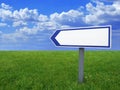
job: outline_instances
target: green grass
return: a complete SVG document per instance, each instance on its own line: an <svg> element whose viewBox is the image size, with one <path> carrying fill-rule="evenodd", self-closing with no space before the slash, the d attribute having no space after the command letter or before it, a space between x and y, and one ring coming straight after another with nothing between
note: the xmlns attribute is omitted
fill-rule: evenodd
<svg viewBox="0 0 120 90"><path fill-rule="evenodd" d="M120 90L120 51L87 51L85 52L84 73L84 83L78 83L78 51L0 51L0 90Z"/></svg>

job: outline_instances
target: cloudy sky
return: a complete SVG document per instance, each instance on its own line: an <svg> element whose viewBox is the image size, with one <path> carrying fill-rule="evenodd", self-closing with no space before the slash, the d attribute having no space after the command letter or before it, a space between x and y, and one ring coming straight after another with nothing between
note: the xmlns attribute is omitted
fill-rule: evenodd
<svg viewBox="0 0 120 90"><path fill-rule="evenodd" d="M57 30L63 29L76 27L97 26L112 25L112 50L120 50L120 0L0 0L0 50L49 50L64 49L62 48L58 48L54 46L50 39L51 35Z"/></svg>

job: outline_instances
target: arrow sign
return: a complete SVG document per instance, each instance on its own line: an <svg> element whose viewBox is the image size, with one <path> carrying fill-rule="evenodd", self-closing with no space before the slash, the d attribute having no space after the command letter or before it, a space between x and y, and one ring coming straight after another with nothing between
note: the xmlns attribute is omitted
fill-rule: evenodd
<svg viewBox="0 0 120 90"><path fill-rule="evenodd" d="M87 27L74 29L70 29L58 30L55 32L51 38L53 42L54 42L56 46L66 46L81 47L110 47L111 39L111 27L109 26L103 26L99 27Z"/></svg>
<svg viewBox="0 0 120 90"><path fill-rule="evenodd" d="M53 35L51 38L53 42L54 42L56 46L67 46L80 47L79 50L79 68L78 79L81 84L84 80L84 47L110 47L111 43L111 26L102 26L100 27L87 27L75 29L71 29L57 30Z"/></svg>

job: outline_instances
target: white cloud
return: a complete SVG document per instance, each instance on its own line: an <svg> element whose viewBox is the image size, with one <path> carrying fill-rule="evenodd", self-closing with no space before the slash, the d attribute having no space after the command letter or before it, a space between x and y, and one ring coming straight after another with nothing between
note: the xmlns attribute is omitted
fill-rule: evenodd
<svg viewBox="0 0 120 90"><path fill-rule="evenodd" d="M16 10L13 12L13 17L15 21L21 20L25 21L29 21L33 22L34 21L38 21L38 13L37 9L30 10L27 8L22 9L18 10L20 11Z"/></svg>
<svg viewBox="0 0 120 90"><path fill-rule="evenodd" d="M60 27L60 25L55 22L49 21L45 22L41 22L37 23L36 28L39 30L54 30Z"/></svg>
<svg viewBox="0 0 120 90"><path fill-rule="evenodd" d="M113 5L116 9L116 10L120 9L120 0L116 1L113 3Z"/></svg>
<svg viewBox="0 0 120 90"><path fill-rule="evenodd" d="M13 8L11 6L7 5L4 3L2 3L1 6L1 8L8 10L6 9L10 9L9 10Z"/></svg>
<svg viewBox="0 0 120 90"><path fill-rule="evenodd" d="M22 9L18 10L13 10L7 9L6 10L7 6L6 4L6 8L0 8L0 18L4 21L8 21L8 20L12 22L17 21L15 22L19 21L32 22L40 21L38 20L41 19L42 21L47 19L48 18L41 14L40 17L37 10L38 9L31 9L31 10L27 8ZM0 5L3 6L3 4Z"/></svg>
<svg viewBox="0 0 120 90"><path fill-rule="evenodd" d="M38 20L43 22L49 20L47 16L42 14L40 14L38 18Z"/></svg>
<svg viewBox="0 0 120 90"><path fill-rule="evenodd" d="M13 22L13 27L24 26L28 25L27 24L27 22L21 21L15 21L17 22Z"/></svg>
<svg viewBox="0 0 120 90"><path fill-rule="evenodd" d="M1 38L1 42L4 42L2 43L7 42L19 42L19 40L25 41L29 38L27 36L21 33L13 32L15 33L7 33L9 34L2 33L0 37Z"/></svg>
<svg viewBox="0 0 120 90"><path fill-rule="evenodd" d="M102 2L97 1L96 4L96 5L95 7L92 3L88 3L86 6L86 8L89 13L89 14L85 16L85 20L86 24L90 24L95 25L107 23L109 24L111 22L116 22L116 21L120 22L120 20L117 18L120 17L120 5L119 7L118 2L115 2L111 5L106 5Z"/></svg>
<svg viewBox="0 0 120 90"><path fill-rule="evenodd" d="M82 24L83 22L83 13L76 10L70 10L67 12L63 12L59 14L57 13L51 14L50 17L51 20L61 24L62 25L72 25L70 26L75 25L77 25L77 23Z"/></svg>
<svg viewBox="0 0 120 90"><path fill-rule="evenodd" d="M38 31L38 29L34 27L32 28L25 27L21 28L15 31L18 33L27 34L25 35L36 34Z"/></svg>
<svg viewBox="0 0 120 90"><path fill-rule="evenodd" d="M57 30L55 29L62 27L58 24L57 26L57 23L49 21L47 22L40 22L36 23L33 27L30 28L26 26L17 30L16 30L18 33L29 34L27 35L36 34L40 31L47 30Z"/></svg>
<svg viewBox="0 0 120 90"><path fill-rule="evenodd" d="M0 23L0 27L3 27L8 26L6 23Z"/></svg>
<svg viewBox="0 0 120 90"><path fill-rule="evenodd" d="M2 21L8 20L12 20L12 12L9 10L4 9L0 8L0 17Z"/></svg>

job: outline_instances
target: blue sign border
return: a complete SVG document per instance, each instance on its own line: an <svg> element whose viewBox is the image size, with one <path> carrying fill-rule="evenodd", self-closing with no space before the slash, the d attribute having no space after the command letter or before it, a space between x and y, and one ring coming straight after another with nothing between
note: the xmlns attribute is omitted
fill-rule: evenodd
<svg viewBox="0 0 120 90"><path fill-rule="evenodd" d="M74 47L99 47L110 48L111 46L111 25L107 26L103 26L89 27L85 27L72 29L66 29L58 30L52 35L51 39L55 44L57 46L61 46ZM108 36L109 41L108 39L108 46L101 46L87 45L60 45L58 41L55 39L58 34L62 31L66 31L75 30L80 30L93 29L97 29L98 28L108 28L109 33L108 31L109 35Z"/></svg>

